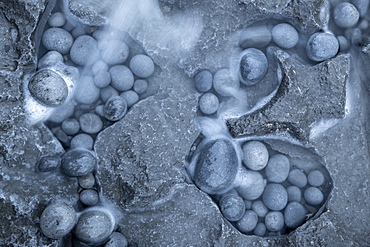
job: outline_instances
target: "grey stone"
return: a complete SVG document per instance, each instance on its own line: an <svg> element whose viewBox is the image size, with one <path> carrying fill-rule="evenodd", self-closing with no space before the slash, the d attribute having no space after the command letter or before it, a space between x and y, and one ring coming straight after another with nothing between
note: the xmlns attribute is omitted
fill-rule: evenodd
<svg viewBox="0 0 370 247"><path fill-rule="evenodd" d="M77 26L71 31L71 33L74 39L78 38L80 36L85 35L87 34L85 29L83 27Z"/></svg>
<svg viewBox="0 0 370 247"><path fill-rule="evenodd" d="M74 111L75 106L74 105L72 102L67 102L67 103L55 108L54 112L48 117L48 120L55 123L61 123L66 119L72 116Z"/></svg>
<svg viewBox="0 0 370 247"><path fill-rule="evenodd" d="M63 56L57 51L50 51L41 57L38 63L38 68L40 69L55 65L63 63Z"/></svg>
<svg viewBox="0 0 370 247"><path fill-rule="evenodd" d="M80 125L78 121L74 118L70 118L63 121L61 127L64 132L68 135L73 135L77 134L80 129Z"/></svg>
<svg viewBox="0 0 370 247"><path fill-rule="evenodd" d="M110 235L109 240L104 246L105 247L126 247L128 246L128 242L125 236L118 232L114 232Z"/></svg>
<svg viewBox="0 0 370 247"><path fill-rule="evenodd" d="M256 213L252 210L247 210L242 218L236 223L237 229L243 233L248 233L254 230L257 225L258 221L258 217Z"/></svg>
<svg viewBox="0 0 370 247"><path fill-rule="evenodd" d="M83 148L88 150L92 150L93 148L94 140L90 135L83 133L82 133L73 137L70 142L70 148L72 149Z"/></svg>
<svg viewBox="0 0 370 247"><path fill-rule="evenodd" d="M133 57L132 58L130 61L130 68L133 73L137 76L142 78L146 78L152 75L154 71L155 68L153 60L151 58L147 56L142 54L138 54Z"/></svg>
<svg viewBox="0 0 370 247"><path fill-rule="evenodd" d="M120 91L125 91L130 89L134 84L134 77L130 69L124 65L115 65L109 69L109 73L111 74L111 86Z"/></svg>
<svg viewBox="0 0 370 247"><path fill-rule="evenodd" d="M92 173L88 173L88 174L78 177L78 182L81 187L87 189L89 189L93 187L95 183L95 178L93 174Z"/></svg>
<svg viewBox="0 0 370 247"><path fill-rule="evenodd" d="M218 112L217 111L219 107L219 100L216 95L215 95L212 93L206 93L202 95L199 100L199 106L202 113L207 114L212 114L216 112Z"/></svg>
<svg viewBox="0 0 370 247"><path fill-rule="evenodd" d="M314 205L314 206L319 205L323 202L324 198L323 194L320 189L319 189L315 187L308 187L304 192L304 198L307 204Z"/></svg>
<svg viewBox="0 0 370 247"><path fill-rule="evenodd" d="M347 51L348 50L350 46L349 42L346 37L342 36L337 36L337 39L339 43L339 48L341 52Z"/></svg>
<svg viewBox="0 0 370 247"><path fill-rule="evenodd" d="M83 65L92 64L98 59L98 51L97 44L96 40L92 37L88 35L84 35L77 37L75 41L74 41L70 51L70 57L72 61L78 65L85 66Z"/></svg>
<svg viewBox="0 0 370 247"><path fill-rule="evenodd" d="M262 198L263 201L267 208L271 210L278 211L283 209L286 205L288 200L288 196L286 190L282 185L272 183L267 185L263 193Z"/></svg>
<svg viewBox="0 0 370 247"><path fill-rule="evenodd" d="M80 201L84 204L88 206L92 206L96 205L99 201L99 196L97 191L92 189L84 189L86 190L82 190L80 194Z"/></svg>
<svg viewBox="0 0 370 247"><path fill-rule="evenodd" d="M100 92L100 96L103 101L103 102L107 102L109 98L110 98L114 96L118 96L119 94L117 90L111 86L107 86L107 87L101 89Z"/></svg>
<svg viewBox="0 0 370 247"><path fill-rule="evenodd" d="M91 72L95 75L102 71L103 71L107 72L109 67L108 67L107 63L102 60L97 60L92 66L91 68Z"/></svg>
<svg viewBox="0 0 370 247"><path fill-rule="evenodd" d="M233 194L227 194L223 196L222 197L219 202L220 210L225 218L229 220L230 221L236 221L240 220L243 216L245 212L245 204L242 198L237 195Z"/></svg>
<svg viewBox="0 0 370 247"><path fill-rule="evenodd" d="M60 157L56 156L44 156L43 158L42 156L38 164L38 170L41 172L46 172L55 171L60 166L61 162L61 161Z"/></svg>
<svg viewBox="0 0 370 247"><path fill-rule="evenodd" d="M312 35L309 39L306 46L306 52L308 57L312 60L318 62L320 62L333 57L336 55L339 49L339 45L338 41L334 35L329 33L317 32Z"/></svg>
<svg viewBox="0 0 370 247"><path fill-rule="evenodd" d="M292 201L299 202L300 202L302 198L302 194L301 189L296 186L291 186L287 187L288 198L288 202L294 202Z"/></svg>
<svg viewBox="0 0 370 247"><path fill-rule="evenodd" d="M100 90L99 88L95 86L94 82L93 77L89 76L81 76L78 82L77 89L76 89L74 97L77 102L84 104L91 104L93 103L99 98L100 94Z"/></svg>
<svg viewBox="0 0 370 247"><path fill-rule="evenodd" d="M269 159L269 155L268 151L266 147L262 142L256 141L249 141L242 146L243 154L243 162L247 168L251 169L252 170L262 170L268 163Z"/></svg>
<svg viewBox="0 0 370 247"><path fill-rule="evenodd" d="M272 29L272 37L275 43L282 48L286 49L290 49L294 47L298 43L299 37L298 33L294 27L287 23L281 23L277 25Z"/></svg>
<svg viewBox="0 0 370 247"><path fill-rule="evenodd" d="M235 185L236 189L241 196L242 197L246 200L254 200L261 196L264 190L266 185L266 181L263 178L260 172L245 169L243 166L238 172L235 182Z"/></svg>
<svg viewBox="0 0 370 247"><path fill-rule="evenodd" d="M312 170L314 171L310 171L307 176L308 182L311 186L318 187L322 185L325 181L325 178L322 172L318 170Z"/></svg>
<svg viewBox="0 0 370 247"><path fill-rule="evenodd" d="M126 100L119 96L113 96L108 99L103 108L104 116L107 120L113 121L117 121L124 117L127 111L127 104Z"/></svg>
<svg viewBox="0 0 370 247"><path fill-rule="evenodd" d="M266 75L268 67L268 62L266 57L264 53L258 49L252 48L248 48L242 52L240 57L239 74L239 78L242 83L246 85L253 85L257 83L262 80L262 78Z"/></svg>
<svg viewBox="0 0 370 247"><path fill-rule="evenodd" d="M270 182L279 183L285 181L288 177L290 169L290 164L289 160L285 155L279 154L274 154L276 155L271 156L266 167L265 172L267 178Z"/></svg>
<svg viewBox="0 0 370 247"><path fill-rule="evenodd" d="M124 98L126 100L128 108L132 106L139 101L139 97L137 93L136 92L132 90L127 90L129 91L126 91L120 94L120 96Z"/></svg>
<svg viewBox="0 0 370 247"><path fill-rule="evenodd" d="M358 10L353 4L346 2L344 2L335 7L333 13L333 17L334 21L339 27L344 28L348 28L352 27L357 24L358 20L359 20L360 14Z"/></svg>
<svg viewBox="0 0 370 247"><path fill-rule="evenodd" d="M44 33L42 37L42 42L46 49L53 51L57 51L64 55L65 54L67 54L70 50L73 42L73 38L70 33L61 28L48 28Z"/></svg>
<svg viewBox="0 0 370 247"><path fill-rule="evenodd" d="M92 172L96 167L96 163L97 163L96 159L91 152L88 151L83 149L74 149L65 153L62 157L61 164L61 168L62 172L69 176L75 177L78 176L82 176Z"/></svg>
<svg viewBox="0 0 370 247"><path fill-rule="evenodd" d="M104 70L101 70L97 72L96 73L94 76L94 83L96 87L102 88L106 87L110 84L111 80L111 78L110 73ZM96 66L100 66L99 64L95 63L94 65ZM101 66L103 66L102 64ZM98 65L95 65L96 64Z"/></svg>
<svg viewBox="0 0 370 247"><path fill-rule="evenodd" d="M272 211L268 213L267 214L265 218L265 225L268 231L279 231L283 229L284 225L284 215L280 212L276 211Z"/></svg>
<svg viewBox="0 0 370 247"><path fill-rule="evenodd" d="M239 45L243 48L261 48L266 46L271 42L272 38L270 30L263 26L256 26L254 27L249 27L243 30L241 34L240 35Z"/></svg>
<svg viewBox="0 0 370 247"><path fill-rule="evenodd" d="M52 27L62 27L66 22L66 18L64 14L65 13L59 12L55 12L50 16L48 20L48 24Z"/></svg>
<svg viewBox="0 0 370 247"><path fill-rule="evenodd" d="M306 211L307 211L304 206L297 202L290 202L287 206L284 211L284 215L285 223L289 228L295 228L299 226L304 222L306 215Z"/></svg>
<svg viewBox="0 0 370 247"><path fill-rule="evenodd" d="M356 7L359 12L361 17L362 17L367 13L369 6L369 2L370 4L369 0L352 0L351 3Z"/></svg>
<svg viewBox="0 0 370 247"><path fill-rule="evenodd" d="M266 215L269 211L268 209L261 200L256 200L258 201L254 201L251 208L254 212L256 212L257 215L262 218L266 216Z"/></svg>
<svg viewBox="0 0 370 247"><path fill-rule="evenodd" d="M200 72L194 77L194 82L196 87L200 92L204 93L209 91L212 87L213 76L212 75L208 70L204 70Z"/></svg>
<svg viewBox="0 0 370 247"><path fill-rule="evenodd" d="M148 88L148 82L145 80L139 79L134 82L134 86L133 87L134 91L138 94L142 94L146 92Z"/></svg>
<svg viewBox="0 0 370 247"><path fill-rule="evenodd" d="M300 188L302 188L306 186L307 184L307 177L302 170L298 169L294 169L290 171L288 177L288 181L292 184Z"/></svg>
<svg viewBox="0 0 370 247"><path fill-rule="evenodd" d="M231 96L236 93L239 88L240 84L238 80L238 79L232 77L232 75L230 69L222 69L217 71L214 75L213 80L213 86L215 90L219 95L224 96Z"/></svg>
<svg viewBox="0 0 370 247"><path fill-rule="evenodd" d="M266 227L264 223L260 222L260 224L259 222L253 232L253 234L258 236L263 237L266 233Z"/></svg>
<svg viewBox="0 0 370 247"><path fill-rule="evenodd" d="M123 42L119 40L103 40L100 46L98 47L102 50L101 53L102 59L108 64L112 65L123 64L127 59L129 55L129 47Z"/></svg>
<svg viewBox="0 0 370 247"><path fill-rule="evenodd" d="M101 131L103 127L103 123L100 117L97 115L93 113L86 113L82 115L81 115L79 119L80 127L83 132L90 134L95 134Z"/></svg>

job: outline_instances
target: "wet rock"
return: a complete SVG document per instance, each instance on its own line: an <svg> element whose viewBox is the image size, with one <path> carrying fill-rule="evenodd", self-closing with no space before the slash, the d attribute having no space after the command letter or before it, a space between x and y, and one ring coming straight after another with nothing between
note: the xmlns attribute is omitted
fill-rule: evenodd
<svg viewBox="0 0 370 247"><path fill-rule="evenodd" d="M82 176L92 172L96 167L96 159L91 152L88 151L83 149L74 149L65 153L62 157L61 164L61 168L62 172L69 176L75 177L78 176Z"/></svg>

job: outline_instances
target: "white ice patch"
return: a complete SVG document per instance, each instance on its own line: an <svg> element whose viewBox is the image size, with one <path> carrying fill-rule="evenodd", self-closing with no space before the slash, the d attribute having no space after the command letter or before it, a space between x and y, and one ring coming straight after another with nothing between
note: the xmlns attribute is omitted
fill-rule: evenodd
<svg viewBox="0 0 370 247"><path fill-rule="evenodd" d="M309 139L312 140L318 137L324 132L336 125L340 120L338 119L328 119L324 120L321 120L310 125L311 129L310 132Z"/></svg>

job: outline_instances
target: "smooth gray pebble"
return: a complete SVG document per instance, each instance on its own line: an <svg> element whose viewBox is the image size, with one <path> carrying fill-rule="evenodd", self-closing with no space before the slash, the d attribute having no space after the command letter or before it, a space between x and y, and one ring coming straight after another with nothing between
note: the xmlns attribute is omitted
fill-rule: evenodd
<svg viewBox="0 0 370 247"><path fill-rule="evenodd" d="M286 226L290 228L296 228L301 225L304 221L306 216L306 209L304 206L297 202L290 202L287 206L284 211L284 218Z"/></svg>
<svg viewBox="0 0 370 247"><path fill-rule="evenodd" d="M99 201L99 196L97 191L93 189L84 189L86 190L82 190L79 197L81 202L86 205L88 206L92 206L96 205Z"/></svg>
<svg viewBox="0 0 370 247"><path fill-rule="evenodd" d="M254 230L258 222L258 217L256 213L252 210L247 210L243 216L236 224L238 229L243 233L248 233Z"/></svg>
<svg viewBox="0 0 370 247"><path fill-rule="evenodd" d="M94 149L93 148L94 140L90 135L83 133L81 134L79 134L72 138L70 142L70 147L71 149L84 148L90 150Z"/></svg>
<svg viewBox="0 0 370 247"><path fill-rule="evenodd" d="M71 34L65 30L61 28L49 28L43 33L42 38L42 43L47 50L50 50L57 51L63 55L68 53L70 50L72 46L73 42L73 38Z"/></svg>
<svg viewBox="0 0 370 247"><path fill-rule="evenodd" d="M67 119L62 122L61 129L68 135L74 135L78 133L80 129L80 125L78 121L77 120L73 118L68 118L70 119Z"/></svg>
<svg viewBox="0 0 370 247"><path fill-rule="evenodd" d="M272 29L272 37L275 43L282 48L286 49L290 49L294 47L298 43L299 37L297 30L291 25L287 23L281 23L277 25Z"/></svg>
<svg viewBox="0 0 370 247"><path fill-rule="evenodd" d="M322 172L318 170L314 170L309 172L307 177L308 181L308 183L312 186L317 187L321 186L324 182L325 180L324 176Z"/></svg>
<svg viewBox="0 0 370 247"><path fill-rule="evenodd" d="M265 189L262 195L262 199L266 207L270 209L270 210L277 211L282 210L286 205L288 201L288 196L286 190L281 184L276 184L273 183L266 185Z"/></svg>
<svg viewBox="0 0 370 247"><path fill-rule="evenodd" d="M242 218L245 212L245 204L243 200L240 196L233 194L226 194L220 199L219 204L221 212L224 216L224 217L230 221L236 221Z"/></svg>
<svg viewBox="0 0 370 247"><path fill-rule="evenodd" d="M269 159L269 155L268 151L266 147L262 142L258 141L249 141L242 146L243 156L243 161L246 167L252 170L258 171L263 169L268 163Z"/></svg>
<svg viewBox="0 0 370 247"><path fill-rule="evenodd" d="M125 91L130 90L134 83L134 76L130 69L127 67L123 65L115 65L109 69L109 72L111 76L111 86L120 91Z"/></svg>
<svg viewBox="0 0 370 247"><path fill-rule="evenodd" d="M300 202L302 198L302 194L301 189L296 186L290 186L288 187L287 188L288 198L288 202L294 202L292 201Z"/></svg>
<svg viewBox="0 0 370 247"><path fill-rule="evenodd" d="M239 78L242 83L248 86L250 85L254 85L260 81L266 75L268 68L268 62L267 58L263 52L255 48L248 48L241 53L239 65Z"/></svg>
<svg viewBox="0 0 370 247"><path fill-rule="evenodd" d="M265 172L267 178L270 182L279 183L280 183L286 180L289 174L290 168L290 162L287 156L280 154L276 154L272 156L271 156L266 167Z"/></svg>
<svg viewBox="0 0 370 247"><path fill-rule="evenodd" d="M239 43L240 46L245 49L246 48L254 47L255 48L261 48L266 46L271 42L272 38L271 32L265 27L263 26L257 26L255 27L249 27L247 28L241 33Z"/></svg>
<svg viewBox="0 0 370 247"><path fill-rule="evenodd" d="M194 79L195 85L198 90L203 93L208 92L212 87L213 76L212 75L208 70L204 70L200 72L194 77Z"/></svg>
<svg viewBox="0 0 370 247"><path fill-rule="evenodd" d="M89 189L93 187L95 183L95 178L93 174L94 173L88 173L88 174L78 177L78 182L81 187L87 189Z"/></svg>
<svg viewBox="0 0 370 247"><path fill-rule="evenodd" d="M122 234L118 232L114 232L110 235L109 240L104 246L105 247L126 247L128 246L128 242L125 236Z"/></svg>
<svg viewBox="0 0 370 247"><path fill-rule="evenodd" d="M81 130L86 133L91 134L95 134L101 131L103 127L103 123L100 117L97 115L93 113L86 113L82 115L81 115L79 119L79 122Z"/></svg>
<svg viewBox="0 0 370 247"><path fill-rule="evenodd" d="M218 112L217 111L219 107L219 100L216 95L215 95L212 93L206 93L202 95L199 100L199 106L201 111L205 114L212 114L216 112Z"/></svg>
<svg viewBox="0 0 370 247"><path fill-rule="evenodd" d="M304 198L307 204L313 205L315 206L320 204L323 202L324 198L323 194L320 189L319 189L315 187L308 187L304 192Z"/></svg>
<svg viewBox="0 0 370 247"><path fill-rule="evenodd" d="M136 93L138 94L142 94L146 92L148 88L148 82L145 80L139 79L135 81L134 84L133 88Z"/></svg>
<svg viewBox="0 0 370 247"><path fill-rule="evenodd" d="M137 76L142 78L146 78L150 76L154 73L154 68L155 68L153 60L149 57L145 55L141 54L138 54L131 58L129 68L130 66L131 71Z"/></svg>
<svg viewBox="0 0 370 247"><path fill-rule="evenodd" d="M59 12L55 12L50 16L48 20L48 24L52 27L62 27L66 22L66 18L64 14L65 13Z"/></svg>
<svg viewBox="0 0 370 247"><path fill-rule="evenodd" d="M272 211L268 213L267 214L265 217L265 225L268 230L274 232L282 230L282 229L284 226L284 216L281 212L277 211Z"/></svg>
<svg viewBox="0 0 370 247"><path fill-rule="evenodd" d="M299 169L295 169L291 171L290 171L288 176L288 180L291 184L296 186L300 188L302 188L306 186L307 184L307 178L303 171Z"/></svg>
<svg viewBox="0 0 370 247"><path fill-rule="evenodd" d="M264 204L261 200L256 200L258 201L254 201L251 208L258 216L263 218L263 217L267 216L266 215L269 211L269 210Z"/></svg>

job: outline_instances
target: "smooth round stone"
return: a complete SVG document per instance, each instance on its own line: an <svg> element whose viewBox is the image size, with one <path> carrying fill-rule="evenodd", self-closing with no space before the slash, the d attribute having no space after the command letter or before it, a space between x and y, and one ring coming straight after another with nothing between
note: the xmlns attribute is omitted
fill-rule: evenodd
<svg viewBox="0 0 370 247"><path fill-rule="evenodd" d="M324 176L322 172L318 170L314 170L310 172L309 171L307 178L308 179L308 183L312 186L317 187L321 186L324 182L325 180Z"/></svg>
<svg viewBox="0 0 370 247"><path fill-rule="evenodd" d="M109 68L107 64L107 63L102 60L98 60L92 65L91 70L91 72L95 75L102 71L103 71L107 72Z"/></svg>
<svg viewBox="0 0 370 247"><path fill-rule="evenodd" d="M365 14L366 14L369 7L369 5L370 1L368 0L352 0L351 3L356 7L359 12L361 17L365 16Z"/></svg>
<svg viewBox="0 0 370 247"><path fill-rule="evenodd" d="M74 112L74 104L71 102L64 104L56 108L53 112L49 117L48 120L54 123L61 123L66 119L72 116Z"/></svg>
<svg viewBox="0 0 370 247"><path fill-rule="evenodd" d="M50 16L48 20L48 24L52 27L61 27L66 23L66 19L65 15L61 12L55 12Z"/></svg>
<svg viewBox="0 0 370 247"><path fill-rule="evenodd" d="M94 103L99 98L100 94L100 90L99 88L95 86L94 82L93 77L89 76L82 76L79 80L78 82L77 89L74 96L77 101L83 104L89 105L90 104Z"/></svg>
<svg viewBox="0 0 370 247"><path fill-rule="evenodd" d="M97 72L94 76L94 83L96 87L101 88L107 87L110 84L111 80L111 76L109 72L101 70L102 71Z"/></svg>
<svg viewBox="0 0 370 247"><path fill-rule="evenodd" d="M116 89L120 91L125 91L130 90L134 83L134 76L129 68L123 65L117 65L110 68L109 72L111 76L111 85Z"/></svg>
<svg viewBox="0 0 370 247"><path fill-rule="evenodd" d="M286 226L290 228L296 228L301 225L302 225L305 219L306 215L306 210L304 206L297 202L290 202L287 206L284 211L284 218Z"/></svg>
<svg viewBox="0 0 370 247"><path fill-rule="evenodd" d="M276 184L272 183L266 186L262 196L262 199L266 207L270 209L271 210L277 211L281 210L287 205L288 197L286 189L280 184Z"/></svg>
<svg viewBox="0 0 370 247"><path fill-rule="evenodd" d="M55 171L60 166L61 162L61 158L56 156L43 156L40 160L38 164L38 170L41 172L48 172Z"/></svg>
<svg viewBox="0 0 370 247"><path fill-rule="evenodd" d="M340 51L347 51L350 47L350 45L346 37L342 36L338 36L337 39L339 43L339 47Z"/></svg>
<svg viewBox="0 0 370 247"><path fill-rule="evenodd" d="M321 33L317 32L312 35L309 39L306 48L306 52L309 58L314 61L319 62L334 57L337 53L339 49L339 43L335 36L333 34L327 33Z"/></svg>
<svg viewBox="0 0 370 247"><path fill-rule="evenodd" d="M266 147L262 142L258 141L250 141L246 143L245 143L242 148L243 152L243 161L247 168L258 171L258 170L262 170L267 164L269 159L269 155L268 151Z"/></svg>
<svg viewBox="0 0 370 247"><path fill-rule="evenodd" d="M225 218L229 220L230 221L236 221L242 218L245 212L245 204L242 198L237 195L233 194L228 194L223 196L219 202L220 209Z"/></svg>
<svg viewBox="0 0 370 247"><path fill-rule="evenodd" d="M87 34L85 29L81 27L78 27L78 26L74 28L71 33L73 37L73 38L77 39L76 38L80 36L85 35Z"/></svg>
<svg viewBox="0 0 370 247"><path fill-rule="evenodd" d="M258 201L254 201L251 208L258 216L263 218L263 217L267 216L266 215L269 211L268 209L261 200L256 200Z"/></svg>
<svg viewBox="0 0 370 247"><path fill-rule="evenodd" d="M82 134L77 135L71 139L70 144L70 148L73 149L82 148L90 150L94 149L93 148L94 141L93 139L90 135L82 133Z"/></svg>
<svg viewBox="0 0 370 247"><path fill-rule="evenodd" d="M282 23L277 25L272 29L272 37L275 43L282 48L286 49L290 49L294 47L298 43L299 37L297 30L291 25L286 23Z"/></svg>
<svg viewBox="0 0 370 247"><path fill-rule="evenodd" d="M96 190L90 189L84 189L80 194L80 201L84 204L88 206L92 206L97 204L99 200L99 196Z"/></svg>
<svg viewBox="0 0 370 247"><path fill-rule="evenodd" d="M68 88L66 83L62 77L56 73L50 70L41 70L37 72L31 78L28 85L28 88L32 97L40 103L47 106L57 106L62 104L66 99L68 95Z"/></svg>
<svg viewBox="0 0 370 247"><path fill-rule="evenodd" d="M137 55L136 55L130 60L130 64L129 66L132 72L137 76L142 78L146 78L150 76L154 73L154 68L155 68L153 60L149 57L145 55L141 54Z"/></svg>
<svg viewBox="0 0 370 247"><path fill-rule="evenodd" d="M96 158L87 150L83 149L72 149L74 150L67 151L62 157L61 164L61 168L62 172L71 177L82 176L92 172L95 169L97 162Z"/></svg>
<svg viewBox="0 0 370 247"><path fill-rule="evenodd" d="M253 202L249 200L244 200L245 206L247 210L251 209L252 207Z"/></svg>
<svg viewBox="0 0 370 247"><path fill-rule="evenodd" d="M80 125L78 121L77 120L73 118L70 118L63 121L61 127L64 132L68 135L73 135L77 134L80 129Z"/></svg>
<svg viewBox="0 0 370 247"><path fill-rule="evenodd" d="M235 182L236 189L239 194L243 199L248 200L254 200L261 196L264 190L266 185L266 181L265 181L260 173L260 172L245 169L243 166L238 172L236 181Z"/></svg>
<svg viewBox="0 0 370 247"><path fill-rule="evenodd" d="M138 94L142 94L146 92L148 88L148 82L145 80L139 79L135 81L134 84L133 88L136 93Z"/></svg>
<svg viewBox="0 0 370 247"><path fill-rule="evenodd" d="M105 247L126 247L128 246L128 242L125 236L118 232L114 232L110 235L109 240L104 246Z"/></svg>
<svg viewBox="0 0 370 247"><path fill-rule="evenodd" d="M335 7L333 12L333 16L335 24L342 28L348 28L352 27L357 24L358 20L359 20L360 14L356 7L352 4L347 2L344 2Z"/></svg>
<svg viewBox="0 0 370 247"><path fill-rule="evenodd" d="M73 43L73 38L70 33L65 30L61 28L49 28L43 33L42 38L42 42L46 49L48 50L57 51L62 54L67 54L70 50Z"/></svg>
<svg viewBox="0 0 370 247"><path fill-rule="evenodd" d="M203 191L209 194L220 194L224 193L229 190L232 186L236 176L238 169L238 163L237 154L235 149L233 145L229 140L223 139L211 141L204 145L204 146L200 152L196 164L194 174L194 183Z"/></svg>
<svg viewBox="0 0 370 247"><path fill-rule="evenodd" d="M237 221L236 225L240 232L241 231L243 233L248 233L254 230L257 225L258 221L258 217L256 213L255 212L251 210L247 210L243 216L239 221Z"/></svg>
<svg viewBox="0 0 370 247"><path fill-rule="evenodd" d="M213 79L213 86L215 90L219 95L224 96L231 96L235 94L239 89L240 85L239 81L233 78L229 69L221 69L216 72Z"/></svg>
<svg viewBox="0 0 370 247"><path fill-rule="evenodd" d="M203 93L208 92L212 87L212 82L213 78L211 73L207 70L202 70L204 71L199 72L194 78L195 85L198 90Z"/></svg>
<svg viewBox="0 0 370 247"><path fill-rule="evenodd" d="M55 202L46 207L42 213L40 219L40 227L42 232L46 237L54 239L58 239L63 237L69 233L75 225L77 221L76 213L73 207L63 202Z"/></svg>
<svg viewBox="0 0 370 247"><path fill-rule="evenodd" d="M270 43L272 38L271 33L266 27L262 26L258 26L254 27L249 27L244 30L241 34L240 36L239 45L243 48L251 48L249 47L261 48L266 46Z"/></svg>
<svg viewBox="0 0 370 247"><path fill-rule="evenodd" d="M108 238L113 231L114 223L111 218L106 212L99 210L90 210L92 211L87 211L81 214L76 225L74 229L74 233L77 238L83 242L90 244L97 243L101 242Z"/></svg>
<svg viewBox="0 0 370 247"><path fill-rule="evenodd" d="M107 120L112 121L117 121L121 119L126 114L127 110L127 104L126 100L119 96L113 96L109 98L104 106L104 115Z"/></svg>
<svg viewBox="0 0 370 247"><path fill-rule="evenodd" d="M95 107L95 112L98 116L103 117L104 117L104 105L99 105Z"/></svg>
<svg viewBox="0 0 370 247"><path fill-rule="evenodd" d="M288 202L294 202L292 201L299 202L300 202L302 198L302 194L301 189L296 186L291 186L287 187L288 198Z"/></svg>
<svg viewBox="0 0 370 247"><path fill-rule="evenodd" d="M288 181L292 184L300 188L302 188L306 186L307 184L307 178L305 174L299 169L295 169L291 171L290 170L288 177Z"/></svg>
<svg viewBox="0 0 370 247"><path fill-rule="evenodd" d="M73 66L65 66L62 71L62 72L65 76L69 77L69 79L77 80L80 76L80 74L78 68L77 68Z"/></svg>
<svg viewBox="0 0 370 247"><path fill-rule="evenodd" d="M257 83L262 80L262 78L266 75L268 68L268 62L267 58L263 52L257 49L253 48L248 48L241 53L239 67L239 78L242 83L246 85L253 85Z"/></svg>
<svg viewBox="0 0 370 247"><path fill-rule="evenodd" d="M319 189L315 187L308 187L304 192L304 198L307 204L314 205L318 205L322 203L324 198L323 194L320 189Z"/></svg>
<svg viewBox="0 0 370 247"><path fill-rule="evenodd" d="M206 93L202 95L199 100L199 106L201 111L205 114L212 114L216 112L218 112L217 111L219 107L219 100L216 95L215 95L212 93Z"/></svg>
<svg viewBox="0 0 370 247"><path fill-rule="evenodd" d="M111 86L110 86L103 88L100 92L100 96L103 102L107 102L108 99L113 96L118 96L119 94L117 90Z"/></svg>
<svg viewBox="0 0 370 247"><path fill-rule="evenodd" d="M268 213L265 218L265 225L268 230L273 232L282 230L282 229L284 226L284 217L282 213L280 212L274 211Z"/></svg>
<svg viewBox="0 0 370 247"><path fill-rule="evenodd" d="M264 223L260 222L261 223L258 223L253 232L253 234L261 237L265 236L266 232L266 227Z"/></svg>
<svg viewBox="0 0 370 247"><path fill-rule="evenodd" d="M129 47L123 42L119 40L111 40L109 41L103 41L102 45L102 52L101 52L103 60L108 64L113 65L119 64L123 64L127 59L129 55Z"/></svg>
<svg viewBox="0 0 370 247"><path fill-rule="evenodd" d="M290 168L290 162L288 158L284 155L280 154L276 154L271 157L270 158L266 167L265 172L268 181L276 183L280 183L286 180L289 174Z"/></svg>
<svg viewBox="0 0 370 247"><path fill-rule="evenodd" d="M89 63L90 64L97 60L98 56L98 51L97 44L96 40L92 37L87 35L82 35L77 38L74 42L71 48L70 53L70 57L73 62L78 65L84 66L88 64Z"/></svg>
<svg viewBox="0 0 370 247"><path fill-rule="evenodd" d="M120 96L126 100L128 108L132 106L139 101L139 97L137 93L136 92L132 90L127 90L129 91L126 91L120 94Z"/></svg>
<svg viewBox="0 0 370 247"><path fill-rule="evenodd" d="M95 178L93 174L94 173L88 173L88 174L78 177L78 182L81 187L87 189L89 189L93 187L95 183Z"/></svg>
<svg viewBox="0 0 370 247"><path fill-rule="evenodd" d="M81 116L79 119L80 126L82 131L89 134L95 134L101 131L103 127L103 123L100 117L97 115L93 113L86 113L82 115Z"/></svg>
<svg viewBox="0 0 370 247"><path fill-rule="evenodd" d="M63 57L59 52L55 51L49 51L42 57L41 58L38 63L38 68L40 69L45 68L50 66L54 66L58 64L62 64L63 62Z"/></svg>

